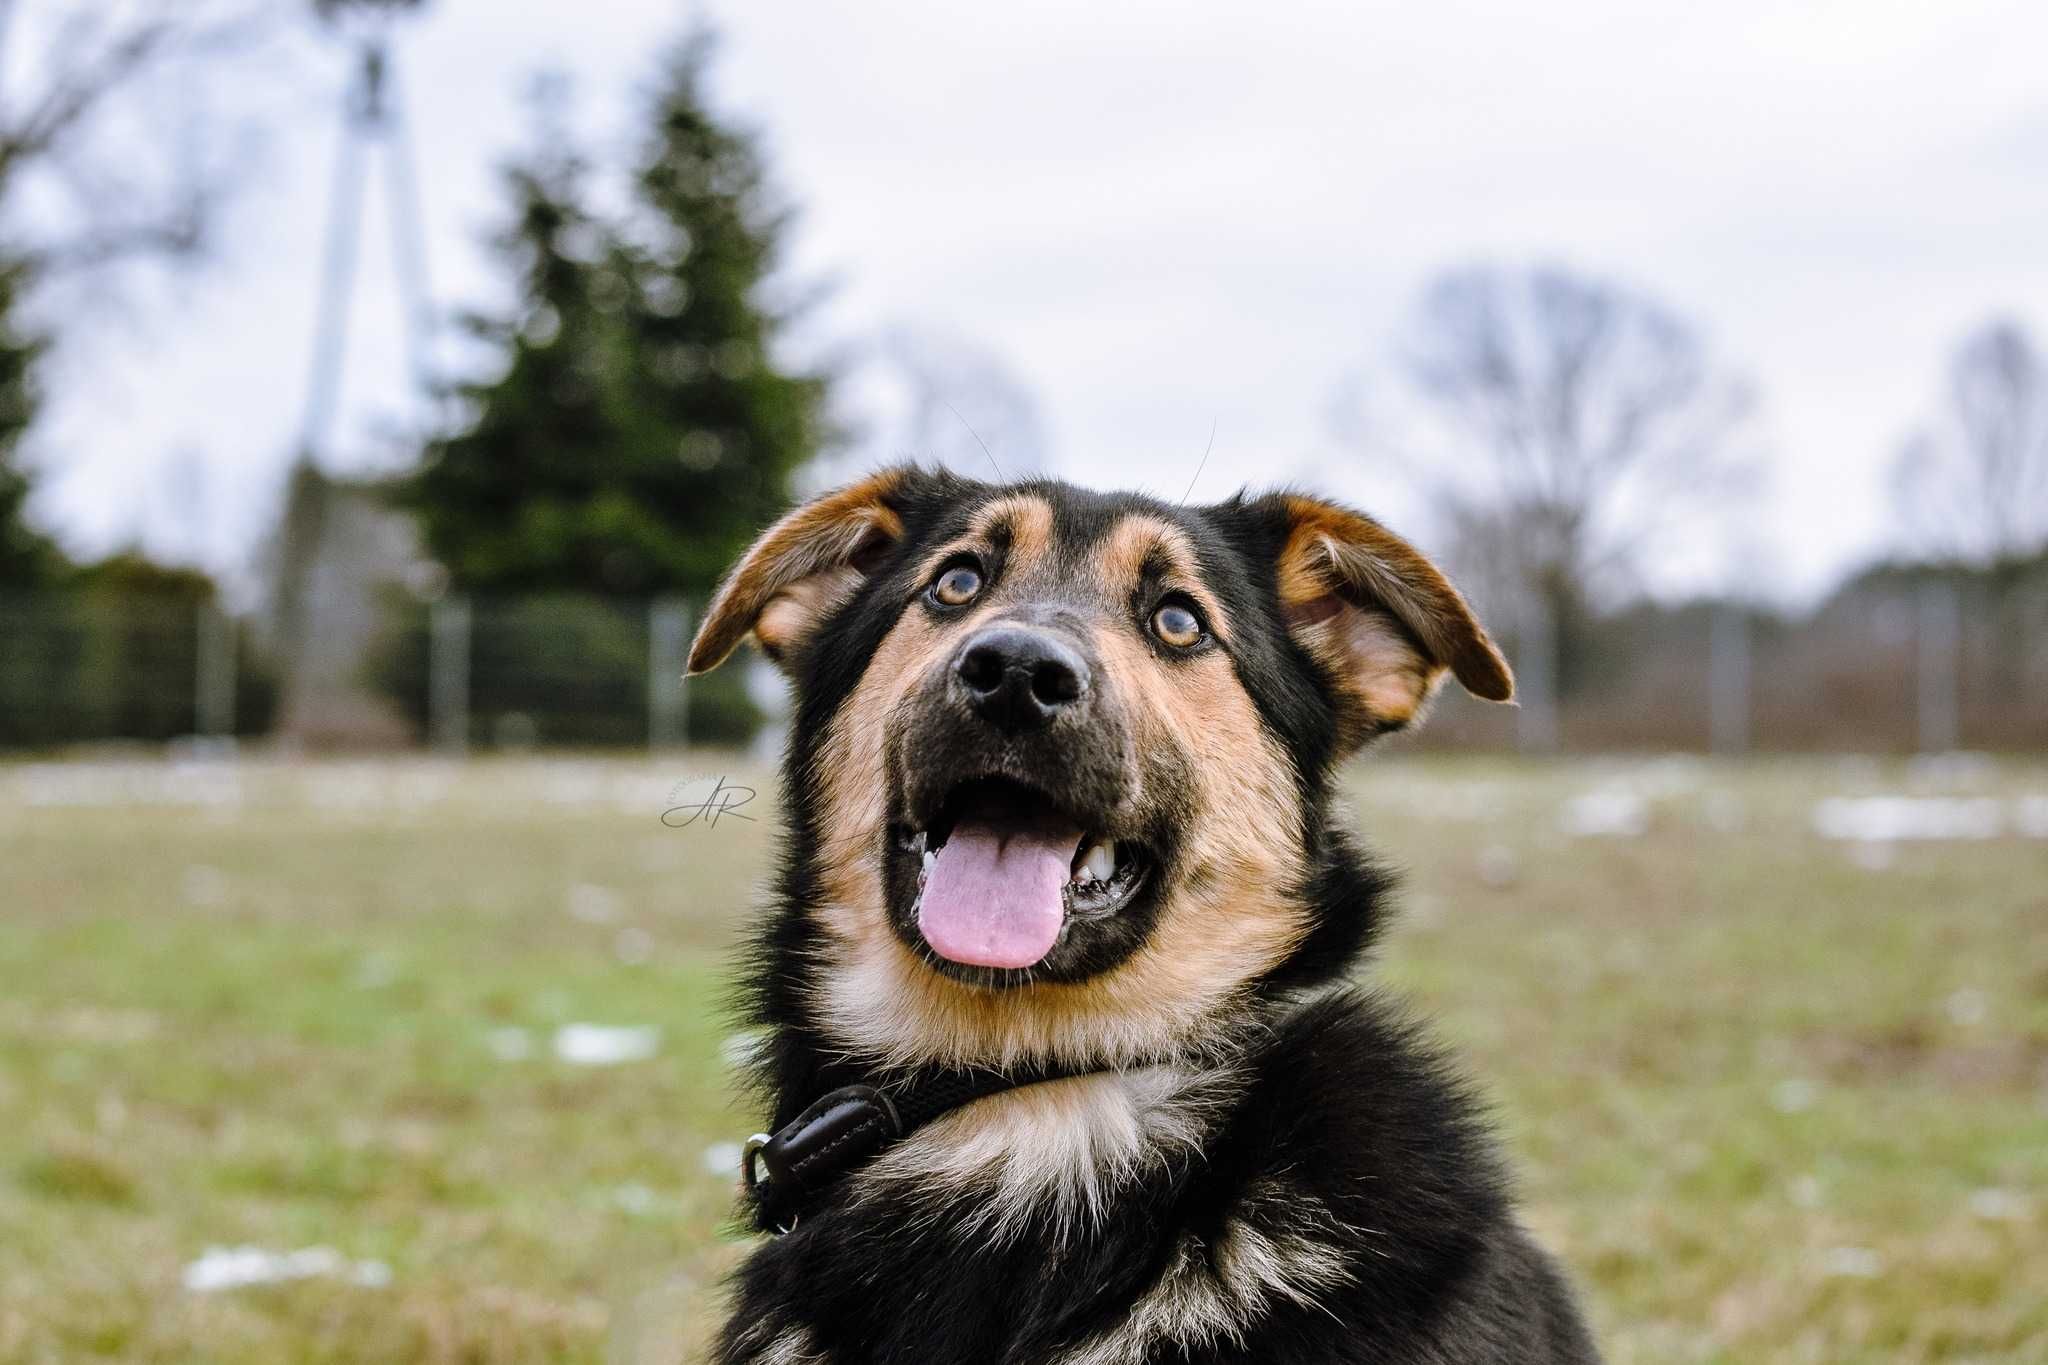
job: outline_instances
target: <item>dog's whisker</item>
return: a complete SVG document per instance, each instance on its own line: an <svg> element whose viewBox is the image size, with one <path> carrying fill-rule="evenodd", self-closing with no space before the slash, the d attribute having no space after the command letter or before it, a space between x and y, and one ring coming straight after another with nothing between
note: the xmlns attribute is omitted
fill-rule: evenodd
<svg viewBox="0 0 2048 1365"><path fill-rule="evenodd" d="M998 484L1005 484L1009 481L1001 469L988 445L967 420L949 400L944 404L981 448L995 472Z"/></svg>
<svg viewBox="0 0 2048 1365"><path fill-rule="evenodd" d="M1212 418L1212 424L1207 443L1193 475L1178 504L1184 506L1191 495L1205 467L1213 446L1217 430L1217 420Z"/></svg>

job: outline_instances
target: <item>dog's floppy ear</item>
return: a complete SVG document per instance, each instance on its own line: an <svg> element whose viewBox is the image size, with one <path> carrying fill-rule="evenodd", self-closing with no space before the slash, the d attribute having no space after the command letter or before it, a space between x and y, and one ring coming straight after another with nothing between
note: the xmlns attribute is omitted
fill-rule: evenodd
<svg viewBox="0 0 2048 1365"><path fill-rule="evenodd" d="M1283 614L1292 636L1325 666L1337 689L1342 730L1349 744L1417 721L1446 670L1476 697L1505 702L1513 697L1513 678L1507 663L1481 626L1464 598L1439 569L1415 548L1368 517L1335 503L1286 493L1275 498L1286 524L1276 577Z"/></svg>
<svg viewBox="0 0 2048 1365"><path fill-rule="evenodd" d="M687 659L691 676L718 666L751 630L766 655L785 665L791 649L855 591L880 558L904 533L896 498L915 471L900 467L887 469L797 507L766 530L727 575L709 605Z"/></svg>

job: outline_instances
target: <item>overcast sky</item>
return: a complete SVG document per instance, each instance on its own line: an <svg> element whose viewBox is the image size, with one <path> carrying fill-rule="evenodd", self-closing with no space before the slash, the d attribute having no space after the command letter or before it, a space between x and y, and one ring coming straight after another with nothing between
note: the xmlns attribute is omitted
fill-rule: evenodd
<svg viewBox="0 0 2048 1365"><path fill-rule="evenodd" d="M725 109L761 130L778 185L802 207L791 258L795 277L837 285L798 344L832 349L902 323L963 336L1003 359L1037 397L1055 472L1093 483L1137 484L1179 498L1215 428L1197 499L1280 478L1309 479L1399 516L1403 494L1332 436L1331 399L1348 377L1384 378L1392 334L1432 270L1477 259L1562 262L1624 278L1698 319L1718 352L1760 384L1772 486L1730 547L1784 593L1810 592L1872 550L1886 532L1886 469L1902 434L1933 401L1942 358L1961 332L1996 310L2048 327L2048 8L2026 3L1588 3L1468 5L935 4L728 0L705 7L727 35L715 89ZM339 52L309 45L246 96L260 131L213 270L91 334L64 357L39 450L48 473L38 509L81 551L135 537L222 569L243 562L271 514L299 420L342 64ZM684 27L690 7L644 0L551 4L440 0L404 31L401 77L417 135L436 292L453 305L502 303L500 274L482 243L501 211L494 167L524 136L521 92L537 68L568 72L600 159L620 157L653 54ZM370 231L339 452L355 468L405 399L388 254ZM856 375L854 408L880 400Z"/></svg>

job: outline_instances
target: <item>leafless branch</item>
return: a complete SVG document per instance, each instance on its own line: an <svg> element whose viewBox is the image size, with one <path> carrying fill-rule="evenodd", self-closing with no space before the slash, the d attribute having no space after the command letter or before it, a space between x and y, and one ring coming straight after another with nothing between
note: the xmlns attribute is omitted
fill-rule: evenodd
<svg viewBox="0 0 2048 1365"><path fill-rule="evenodd" d="M8 68L33 73L22 90L0 90L0 219L16 255L32 266L61 274L83 267L100 268L139 258L175 260L195 253L219 190L196 165L163 172L164 157L138 156L133 146L115 149L107 120L117 114L131 122L162 123L157 101L169 99L187 65L216 59L257 39L277 9L253 0L230 0L232 8L207 0L155 0L70 6L38 26L27 22L39 7L0 0L0 44L40 31L34 61L16 61Z"/></svg>
<svg viewBox="0 0 2048 1365"><path fill-rule="evenodd" d="M1753 404L1747 387L1716 366L1695 329L1656 302L1606 282L1551 267L1512 272L1482 267L1447 272L1426 287L1399 352L1414 391L1460 455L1428 488L1449 526L1487 538L1486 557L1518 561L1522 578L1583 595L1599 577L1631 567L1658 538L1725 506L1741 479L1740 438Z"/></svg>
<svg viewBox="0 0 2048 1365"><path fill-rule="evenodd" d="M170 19L158 18L111 38L102 48L52 76L39 99L0 131L0 182L4 182L20 163L49 153L108 97L154 60L178 29ZM75 35L90 22L82 14L67 21L57 43L65 49L84 45Z"/></svg>
<svg viewBox="0 0 2048 1365"><path fill-rule="evenodd" d="M1951 358L1943 403L1933 419L1907 441L1894 467L1894 484L1903 523L1925 552L1991 563L2022 558L2048 549L2048 359L2020 323L1994 319L1965 338Z"/></svg>

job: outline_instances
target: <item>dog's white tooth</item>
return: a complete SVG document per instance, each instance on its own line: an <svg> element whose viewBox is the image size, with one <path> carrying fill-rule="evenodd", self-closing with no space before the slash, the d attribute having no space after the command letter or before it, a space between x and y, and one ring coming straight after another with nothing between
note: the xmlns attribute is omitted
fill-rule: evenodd
<svg viewBox="0 0 2048 1365"><path fill-rule="evenodd" d="M928 832L920 829L914 836L913 845L916 850L924 852L927 846ZM932 857L931 853L925 853L926 858Z"/></svg>
<svg viewBox="0 0 2048 1365"><path fill-rule="evenodd" d="M1115 869L1114 841L1103 840L1096 843L1089 849L1083 860L1083 869L1094 881L1107 881L1113 876Z"/></svg>
<svg viewBox="0 0 2048 1365"><path fill-rule="evenodd" d="M928 850L922 853L922 871L928 875L935 864L936 860L936 853Z"/></svg>

